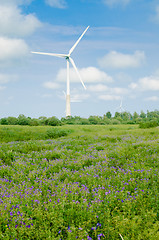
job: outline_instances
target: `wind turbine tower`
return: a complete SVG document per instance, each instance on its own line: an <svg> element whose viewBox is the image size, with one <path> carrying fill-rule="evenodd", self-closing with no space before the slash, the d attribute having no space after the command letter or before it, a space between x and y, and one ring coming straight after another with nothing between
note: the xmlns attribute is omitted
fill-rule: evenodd
<svg viewBox="0 0 159 240"><path fill-rule="evenodd" d="M64 58L67 62L67 81L66 90L67 88L66 93L66 117L71 116L70 98L70 82L69 67L70 63L71 63L77 74L85 90L86 88L82 79L76 66L74 61L71 57L71 55L74 50L79 42L86 32L88 30L89 26L88 26L72 47L69 51L69 53L67 54L50 53L38 52L33 52L31 53L38 54L53 56L61 58Z"/></svg>

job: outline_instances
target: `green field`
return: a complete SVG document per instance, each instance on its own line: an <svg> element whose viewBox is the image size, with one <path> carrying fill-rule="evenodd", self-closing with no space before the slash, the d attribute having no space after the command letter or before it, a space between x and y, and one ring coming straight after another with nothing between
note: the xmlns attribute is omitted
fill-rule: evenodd
<svg viewBox="0 0 159 240"><path fill-rule="evenodd" d="M80 126L71 126L51 127L45 126L29 127L23 126L0 126L0 239L9 240L15 239L20 240L37 240L52 239L73 240L77 239L82 240L98 240L103 239L118 240L154 240L159 239L159 198L158 194L159 190L158 174L159 158L159 128L141 129L136 125Z"/></svg>

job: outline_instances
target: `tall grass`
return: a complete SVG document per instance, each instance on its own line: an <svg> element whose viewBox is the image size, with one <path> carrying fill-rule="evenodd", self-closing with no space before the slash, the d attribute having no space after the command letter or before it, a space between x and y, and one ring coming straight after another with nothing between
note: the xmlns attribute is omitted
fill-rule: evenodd
<svg viewBox="0 0 159 240"><path fill-rule="evenodd" d="M67 126L62 128L63 127L59 127L41 126L0 126L0 142L20 141L37 140L42 140L51 138L55 138L68 135L71 131L72 130L67 129Z"/></svg>

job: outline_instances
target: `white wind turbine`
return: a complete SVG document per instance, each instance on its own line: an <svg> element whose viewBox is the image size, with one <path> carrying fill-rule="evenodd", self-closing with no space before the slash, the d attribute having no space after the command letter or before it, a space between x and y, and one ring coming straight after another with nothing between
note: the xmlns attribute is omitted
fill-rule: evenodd
<svg viewBox="0 0 159 240"><path fill-rule="evenodd" d="M121 100L119 108L118 108L120 112L121 113L125 111L123 107L122 106L122 97Z"/></svg>
<svg viewBox="0 0 159 240"><path fill-rule="evenodd" d="M65 58L67 62L67 84L66 101L66 117L71 116L70 99L70 84L69 69L69 65L70 61L77 74L85 90L86 88L83 81L82 80L82 79L76 66L73 59L70 57L72 53L76 47L79 42L86 32L88 30L89 26L88 26L76 42L69 51L69 53L67 54L48 53L40 52L33 52L31 53L46 55L58 57L63 58Z"/></svg>

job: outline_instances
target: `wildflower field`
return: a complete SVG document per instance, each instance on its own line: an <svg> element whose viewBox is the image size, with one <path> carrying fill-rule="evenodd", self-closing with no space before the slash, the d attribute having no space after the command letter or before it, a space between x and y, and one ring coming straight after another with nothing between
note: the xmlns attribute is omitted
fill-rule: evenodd
<svg viewBox="0 0 159 240"><path fill-rule="evenodd" d="M73 240L77 239L82 240L98 240L102 239L119 240L155 240L159 239L159 184L158 180L159 152L159 128L147 129L139 129L137 125L99 126L74 126L48 127L0 126L0 239L9 240L34 240L56 239L59 240Z"/></svg>

